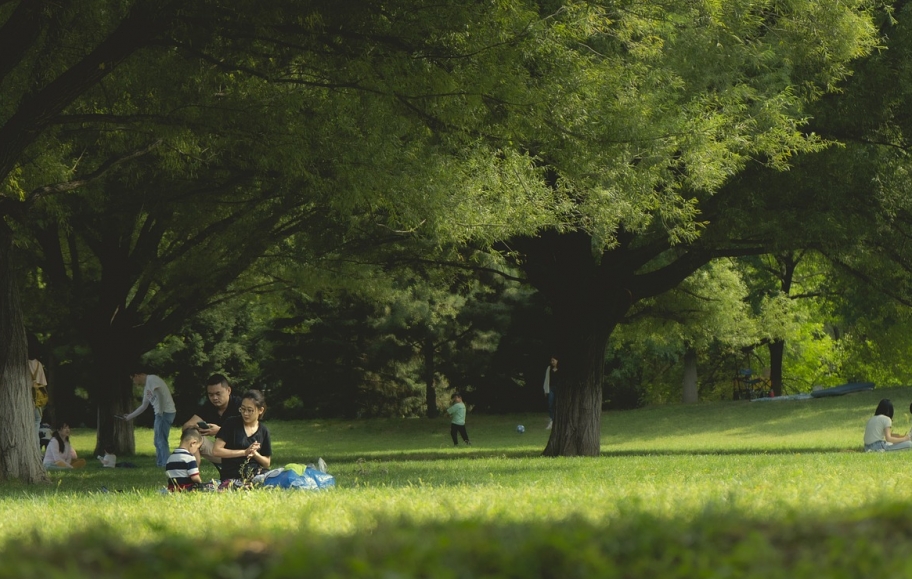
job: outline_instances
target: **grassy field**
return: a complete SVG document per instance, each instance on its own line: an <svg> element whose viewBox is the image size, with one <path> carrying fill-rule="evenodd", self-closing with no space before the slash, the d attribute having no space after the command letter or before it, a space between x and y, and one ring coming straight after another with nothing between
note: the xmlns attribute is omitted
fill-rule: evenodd
<svg viewBox="0 0 912 579"><path fill-rule="evenodd" d="M912 452L862 453L862 428L881 397L891 398L897 407L893 430L903 433L912 426L912 388L896 388L820 400L722 403L654 408L603 415L600 459L539 457L547 439L545 415L468 416L467 426L474 446L453 448L446 419L271 422L275 466L324 458L337 481L336 489L316 492L271 490L163 495L164 473L154 466L151 430L137 431L138 457L119 457L137 464L135 469L104 469L92 462L82 471L51 473L53 484L37 487L6 482L0 489L0 577L186 577L231 578L274 577L575 577L912 577ZM92 431L77 431L72 440L84 455L95 445ZM206 464L203 478L216 475Z"/></svg>

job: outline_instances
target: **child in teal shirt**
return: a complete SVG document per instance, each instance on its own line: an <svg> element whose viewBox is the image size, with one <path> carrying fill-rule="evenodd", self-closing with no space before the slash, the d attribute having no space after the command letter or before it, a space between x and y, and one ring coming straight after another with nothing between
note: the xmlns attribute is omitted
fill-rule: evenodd
<svg viewBox="0 0 912 579"><path fill-rule="evenodd" d="M455 393L452 397L453 404L446 410L451 417L451 435L453 440L454 446L458 446L458 442L457 433L460 434L466 445L471 446L465 426L466 408L459 393Z"/></svg>

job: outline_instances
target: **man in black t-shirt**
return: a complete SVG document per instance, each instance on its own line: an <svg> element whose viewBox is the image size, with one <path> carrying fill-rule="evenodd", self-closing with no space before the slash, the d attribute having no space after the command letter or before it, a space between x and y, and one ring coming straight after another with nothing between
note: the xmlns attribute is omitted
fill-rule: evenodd
<svg viewBox="0 0 912 579"><path fill-rule="evenodd" d="M182 431L192 427L197 428L204 437L203 442L196 453L197 462L201 465L201 458L204 458L219 468L222 459L211 455L215 436L219 431L225 420L231 417L239 416L241 397L231 395L231 386L227 378L220 374L213 374L206 382L207 401L199 406L196 413L182 425ZM203 422L209 425L205 428L198 423Z"/></svg>

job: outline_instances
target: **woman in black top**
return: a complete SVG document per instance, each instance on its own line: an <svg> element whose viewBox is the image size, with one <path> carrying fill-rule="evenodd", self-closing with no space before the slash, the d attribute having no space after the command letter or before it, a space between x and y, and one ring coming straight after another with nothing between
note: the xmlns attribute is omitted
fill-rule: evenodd
<svg viewBox="0 0 912 579"><path fill-rule="evenodd" d="M240 407L240 416L227 418L217 434L213 450L214 455L222 458L221 476L223 480L234 479L248 479L262 471L269 469L271 461L271 444L268 430L260 421L266 409L264 395L258 390L250 390L242 396Z"/></svg>

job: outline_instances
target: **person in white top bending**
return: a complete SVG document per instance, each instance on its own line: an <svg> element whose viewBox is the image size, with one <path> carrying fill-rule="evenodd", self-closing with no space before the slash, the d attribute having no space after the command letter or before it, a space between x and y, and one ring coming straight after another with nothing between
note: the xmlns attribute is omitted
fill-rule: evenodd
<svg viewBox="0 0 912 579"><path fill-rule="evenodd" d="M154 425L154 443L156 451L157 466L164 467L167 463L170 452L169 440L170 429L176 415L176 408L170 391L167 384L157 375L140 372L131 375L133 384L144 386L142 405L129 414L116 416L124 420L132 420L139 416L151 403L155 414Z"/></svg>

